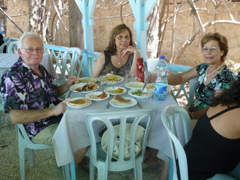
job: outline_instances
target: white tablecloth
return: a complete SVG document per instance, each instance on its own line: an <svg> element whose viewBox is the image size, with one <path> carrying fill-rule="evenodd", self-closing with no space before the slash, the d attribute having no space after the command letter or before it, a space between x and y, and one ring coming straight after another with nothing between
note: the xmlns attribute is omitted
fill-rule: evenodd
<svg viewBox="0 0 240 180"><path fill-rule="evenodd" d="M54 135L53 140L54 147L56 159L58 166L66 165L74 160L73 153L81 148L86 147L90 145L90 141L85 122L85 116L87 113L98 112L106 112L123 110L130 111L136 109L140 109L137 105L133 107L129 108L120 109L112 106L107 110L106 106L108 102L114 96L110 96L110 98L106 100L98 102L94 101L90 106L83 108L72 108L68 107L62 118L62 119ZM167 101L150 102L149 99L142 99L138 101L144 109L155 109L156 111L155 117L151 128L147 145L149 147L157 149L167 156L172 157L170 149L170 145L167 136L167 131L165 130L161 120L162 109L169 105L173 105L177 104L173 97L169 94L166 100ZM71 93L71 97L82 96L86 94L84 94ZM100 127L95 130L96 135L101 131ZM130 96L126 92L123 96L124 97ZM123 85L123 83L120 84Z"/></svg>
<svg viewBox="0 0 240 180"><path fill-rule="evenodd" d="M18 54L10 53L0 53L0 73L2 73L7 70L18 60L19 56ZM44 53L43 56L43 61L42 59L41 63L53 77L57 79L58 76L57 75L52 62L49 58L49 55L46 53Z"/></svg>

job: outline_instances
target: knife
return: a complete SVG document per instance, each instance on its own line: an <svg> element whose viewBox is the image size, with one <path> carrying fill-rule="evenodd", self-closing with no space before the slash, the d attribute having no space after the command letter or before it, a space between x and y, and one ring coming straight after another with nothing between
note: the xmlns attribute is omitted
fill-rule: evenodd
<svg viewBox="0 0 240 180"><path fill-rule="evenodd" d="M136 98L135 97L133 98L137 101L137 105L140 107L138 108L142 108L142 107Z"/></svg>
<svg viewBox="0 0 240 180"><path fill-rule="evenodd" d="M109 108L110 106L110 100L109 100L107 105L106 108Z"/></svg>

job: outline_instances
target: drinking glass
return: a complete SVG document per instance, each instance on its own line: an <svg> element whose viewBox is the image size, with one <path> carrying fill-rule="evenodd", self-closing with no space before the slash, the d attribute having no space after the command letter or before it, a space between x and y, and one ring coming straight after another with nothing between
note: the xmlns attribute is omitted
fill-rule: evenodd
<svg viewBox="0 0 240 180"><path fill-rule="evenodd" d="M125 69L125 77L124 77L126 81L126 82L130 82L132 80L131 71L130 69Z"/></svg>

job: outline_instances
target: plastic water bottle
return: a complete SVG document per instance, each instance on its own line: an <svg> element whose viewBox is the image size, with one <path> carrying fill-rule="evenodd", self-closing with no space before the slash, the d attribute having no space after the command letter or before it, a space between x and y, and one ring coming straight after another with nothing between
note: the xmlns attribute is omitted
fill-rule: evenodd
<svg viewBox="0 0 240 180"><path fill-rule="evenodd" d="M154 94L155 98L155 100L159 101L163 101L166 100L167 96L168 78L168 66L165 60L165 56L160 56L159 62L157 63L156 70L155 90Z"/></svg>

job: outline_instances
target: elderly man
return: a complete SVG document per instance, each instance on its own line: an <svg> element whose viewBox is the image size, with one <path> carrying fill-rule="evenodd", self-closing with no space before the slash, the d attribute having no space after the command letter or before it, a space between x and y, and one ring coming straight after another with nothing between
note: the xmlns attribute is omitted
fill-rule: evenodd
<svg viewBox="0 0 240 180"><path fill-rule="evenodd" d="M53 83L54 79L40 63L42 60L44 48L43 47L43 42L39 35L28 32L22 35L19 40L18 53L20 57L16 63L2 76L1 90L4 104L4 109L6 113L9 113L13 124L23 124L30 139L35 143L40 143L52 145L52 137L57 127L62 115L66 109L65 101L61 102L58 98L58 96L66 92L72 84L78 83L78 78L75 76L70 76L65 84L57 86ZM78 151L76 155L76 162L80 162L87 150L87 148Z"/></svg>

